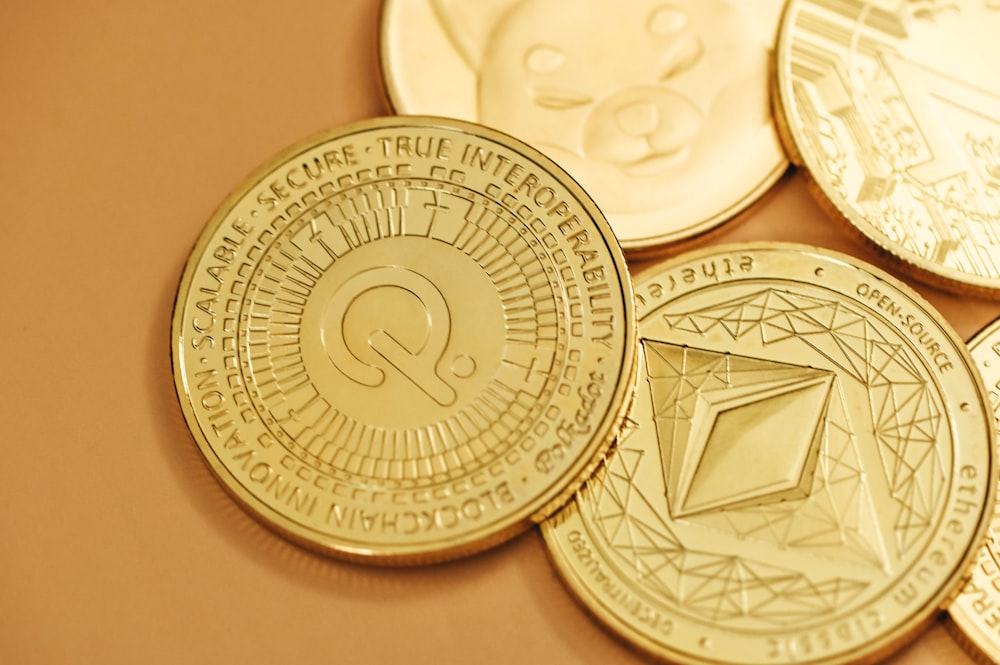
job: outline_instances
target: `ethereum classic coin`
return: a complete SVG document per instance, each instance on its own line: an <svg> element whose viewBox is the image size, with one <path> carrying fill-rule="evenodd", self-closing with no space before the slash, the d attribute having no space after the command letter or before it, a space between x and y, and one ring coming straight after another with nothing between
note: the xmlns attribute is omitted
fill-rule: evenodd
<svg viewBox="0 0 1000 665"><path fill-rule="evenodd" d="M941 288L1000 298L1000 85L994 64L1000 57L1000 3L987 0L958 0L890 3L793 0L787 6L778 40L776 70L779 125L795 163L803 166L815 184L814 192L836 218L846 219L857 232L896 260L898 269Z"/></svg>
<svg viewBox="0 0 1000 665"><path fill-rule="evenodd" d="M511 133L544 151L577 178L607 215L625 251L636 254L703 235L756 201L788 167L774 128L768 102L768 56L776 31L781 4L778 0L685 0L669 3L652 0L611 3L600 0L383 0L380 49L383 78L390 105L399 112L436 114L475 120Z"/></svg>
<svg viewBox="0 0 1000 665"><path fill-rule="evenodd" d="M1000 620L1000 539L1000 514L994 512L986 540L978 552L978 558L972 570L971 577L961 593L949 607L948 611L956 638L976 656L985 656L987 662L1000 662L1000 634L996 631ZM1000 318L976 334L969 344L971 355L989 388L994 418L1000 418L1000 397L996 391L1000 383Z"/></svg>
<svg viewBox="0 0 1000 665"><path fill-rule="evenodd" d="M865 663L887 655L924 626L961 581L985 529L994 490L993 431L982 384L962 343L919 296L899 281L852 258L816 248L762 243L716 247L665 262L639 277L636 288L640 337L640 371L632 424L571 504L542 526L551 557L570 588L600 620L641 648L679 663Z"/></svg>
<svg viewBox="0 0 1000 665"><path fill-rule="evenodd" d="M174 376L182 410L200 450L223 485L256 516L293 539L330 554L382 563L424 562L467 554L511 536L558 507L591 471L619 428L633 388L637 353L631 288L623 256L605 220L585 193L547 158L510 137L472 124L439 118L379 118L335 129L290 148L257 170L214 214L195 246L180 283L172 325Z"/></svg>

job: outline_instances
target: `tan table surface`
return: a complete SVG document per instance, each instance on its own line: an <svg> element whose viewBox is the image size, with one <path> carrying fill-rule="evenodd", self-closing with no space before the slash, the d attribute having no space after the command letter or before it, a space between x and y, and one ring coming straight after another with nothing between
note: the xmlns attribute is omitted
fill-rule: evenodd
<svg viewBox="0 0 1000 665"><path fill-rule="evenodd" d="M169 322L174 293L186 256L212 210L254 167L287 145L326 127L386 113L377 76L375 0L257 2L196 0L55 2L0 4L0 268L2 313L0 515L0 663L360 663L437 662L614 663L647 662L601 629L569 595L548 563L537 529L483 555L445 565L403 570L377 569L330 560L291 545L244 514L213 479L191 440L174 396L169 357ZM803 241L864 256L864 250L824 217L805 191L801 175L791 175L742 224L731 227L714 242L760 239ZM920 288L965 339L1000 313L1000 305ZM893 663L970 663L940 625L935 625Z"/></svg>

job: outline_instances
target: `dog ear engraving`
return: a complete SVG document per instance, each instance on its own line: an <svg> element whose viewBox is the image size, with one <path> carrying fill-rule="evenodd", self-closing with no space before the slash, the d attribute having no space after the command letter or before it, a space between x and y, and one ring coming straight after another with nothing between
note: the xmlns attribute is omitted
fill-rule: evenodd
<svg viewBox="0 0 1000 665"><path fill-rule="evenodd" d="M478 71L493 30L500 21L520 0L429 0L436 17L455 48L464 60L473 70Z"/></svg>

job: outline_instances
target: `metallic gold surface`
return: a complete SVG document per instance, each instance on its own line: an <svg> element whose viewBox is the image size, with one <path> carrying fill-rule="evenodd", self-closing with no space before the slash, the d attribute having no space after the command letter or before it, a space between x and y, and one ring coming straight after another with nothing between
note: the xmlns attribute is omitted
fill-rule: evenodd
<svg viewBox="0 0 1000 665"><path fill-rule="evenodd" d="M0 3L2 23L0 200L6 221L0 269L4 276L1 402L5 413L0 556L0 664L205 665L220 663L369 663L650 665L650 658L627 647L588 615L558 581L535 529L485 552L444 565L401 569L354 564L297 546L249 516L218 483L192 439L173 389L168 330L180 273L202 228L223 197L268 157L323 128L385 114L377 62L378 3L368 0L301 0L293 5L231 1L174 0L170 2ZM826 217L807 191L803 172L795 170L739 223L723 225L713 241L790 240L860 255L865 249ZM915 285L965 340L1000 314L1000 304ZM972 665L941 621L885 665Z"/></svg>
<svg viewBox="0 0 1000 665"><path fill-rule="evenodd" d="M173 323L175 381L184 414L206 459L225 486L257 516L292 538L331 554L386 563L424 562L469 554L516 534L558 507L590 472L619 427L632 392L636 361L634 311L625 260L604 218L582 190L547 158L508 136L463 122L412 117L375 119L332 130L287 150L256 171L214 214L193 251L178 292Z"/></svg>
<svg viewBox="0 0 1000 665"><path fill-rule="evenodd" d="M582 183L608 217L624 249L632 255L700 236L738 214L768 190L788 167L768 110L768 53L774 39L781 3L776 1L687 0L666 5L652 0L623 3L570 0L383 0L380 49L383 78L390 103L398 112L436 114L475 120L511 133L547 153Z"/></svg>
<svg viewBox="0 0 1000 665"><path fill-rule="evenodd" d="M897 279L846 255L799 245L757 243L721 246L677 257L638 276L636 290L641 345L640 374L632 422L595 476L568 507L541 526L552 558L570 588L597 618L638 647L677 663L858 663L884 657L918 634L962 581L991 515L994 489L994 429L982 383L963 344L925 301Z"/></svg>
<svg viewBox="0 0 1000 665"><path fill-rule="evenodd" d="M980 549L969 580L960 594L948 608L948 612L956 639L982 662L1000 662L1000 574L1000 514L994 513L985 542ZM1000 414L1000 318L973 336L969 343L970 352L987 386L995 420Z"/></svg>
<svg viewBox="0 0 1000 665"><path fill-rule="evenodd" d="M816 186L815 194L828 202L833 216L846 218L863 236L896 259L902 272L943 288L1000 298L1000 86L994 64L1000 56L1000 4L987 0L961 0L885 3L859 1L793 0L787 4L776 50L776 68L779 126L796 163L805 167Z"/></svg>

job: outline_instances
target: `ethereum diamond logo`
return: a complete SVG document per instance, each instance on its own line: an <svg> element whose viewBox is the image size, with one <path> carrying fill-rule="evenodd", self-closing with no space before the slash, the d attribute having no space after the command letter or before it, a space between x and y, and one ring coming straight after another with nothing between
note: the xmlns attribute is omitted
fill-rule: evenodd
<svg viewBox="0 0 1000 665"><path fill-rule="evenodd" d="M835 375L828 371L702 350L644 339L647 374L653 406L655 426L663 457L669 509L674 519L721 510L771 504L808 497L811 492Z"/></svg>

